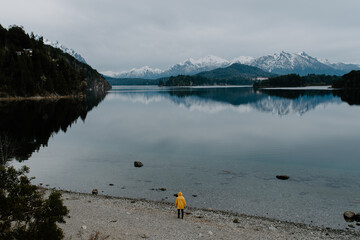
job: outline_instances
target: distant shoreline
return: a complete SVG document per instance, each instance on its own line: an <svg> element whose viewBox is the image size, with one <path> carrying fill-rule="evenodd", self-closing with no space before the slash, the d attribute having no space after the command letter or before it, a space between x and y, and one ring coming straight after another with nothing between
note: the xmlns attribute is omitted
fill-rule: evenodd
<svg viewBox="0 0 360 240"><path fill-rule="evenodd" d="M273 239L356 239L360 237L358 229L343 230L339 229L323 228L300 223L295 223L268 218L235 213L227 211L189 207L185 209L185 216L183 220L177 218L176 209L172 203L140 199L99 195L60 190L64 203L70 210L69 218L66 218L66 224L59 225L64 231L66 238L77 239L88 236L92 233L97 231L105 235L109 235L111 239L136 239L140 238L159 239L178 239L176 234L180 234L180 239L206 239L210 238L219 239L262 239L266 238ZM52 190L44 190L48 194Z"/></svg>
<svg viewBox="0 0 360 240"><path fill-rule="evenodd" d="M31 100L35 101L44 100L49 100L68 99L80 99L85 98L85 95L81 94L77 94L79 95L63 95L65 96L60 95L56 95L38 96L23 97L19 96L5 97L0 97L0 101L9 101L7 102L14 101L18 101Z"/></svg>
<svg viewBox="0 0 360 240"><path fill-rule="evenodd" d="M256 90L327 90L331 91L334 90L338 90L331 87L331 85L319 85L317 86L313 86L295 87L257 87Z"/></svg>

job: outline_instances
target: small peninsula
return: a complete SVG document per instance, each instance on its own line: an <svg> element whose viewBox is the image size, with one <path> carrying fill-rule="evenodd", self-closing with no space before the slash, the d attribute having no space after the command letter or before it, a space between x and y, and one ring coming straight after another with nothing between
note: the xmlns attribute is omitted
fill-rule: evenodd
<svg viewBox="0 0 360 240"><path fill-rule="evenodd" d="M323 86L332 85L334 81L338 81L341 77L337 76L326 75L322 75L310 74L305 76L301 76L297 74L287 74L289 75L284 75L268 78L270 79L259 81L257 81L253 84L254 88L265 88L288 87L295 87L318 86Z"/></svg>
<svg viewBox="0 0 360 240"><path fill-rule="evenodd" d="M360 90L360 70L356 71L354 70L349 73L342 76L342 78L335 81L334 82L332 86L334 88L338 88L348 90Z"/></svg>

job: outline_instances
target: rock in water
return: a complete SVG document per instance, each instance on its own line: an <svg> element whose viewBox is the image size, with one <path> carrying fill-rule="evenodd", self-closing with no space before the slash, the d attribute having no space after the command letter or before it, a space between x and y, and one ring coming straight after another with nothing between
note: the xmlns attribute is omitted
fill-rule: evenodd
<svg viewBox="0 0 360 240"><path fill-rule="evenodd" d="M360 212L356 214L355 213L354 219L355 221L360 222Z"/></svg>
<svg viewBox="0 0 360 240"><path fill-rule="evenodd" d="M143 163L138 161L135 161L134 164L135 167L139 167L139 168L143 166Z"/></svg>
<svg viewBox="0 0 360 240"><path fill-rule="evenodd" d="M286 175L277 175L276 178L282 180L288 180L290 177Z"/></svg>
<svg viewBox="0 0 360 240"><path fill-rule="evenodd" d="M355 213L350 211L346 211L345 213L344 211L344 216L345 220L354 220L355 214Z"/></svg>
<svg viewBox="0 0 360 240"><path fill-rule="evenodd" d="M92 194L97 195L98 194L98 190L97 189L93 189L92 192Z"/></svg>

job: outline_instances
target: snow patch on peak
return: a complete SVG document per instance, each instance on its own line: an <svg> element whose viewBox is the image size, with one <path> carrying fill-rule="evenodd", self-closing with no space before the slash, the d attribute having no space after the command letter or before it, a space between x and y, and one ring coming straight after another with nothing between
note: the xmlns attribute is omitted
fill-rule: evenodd
<svg viewBox="0 0 360 240"><path fill-rule="evenodd" d="M305 58L312 57L309 55L304 51L301 52L297 54L303 57L307 57Z"/></svg>
<svg viewBox="0 0 360 240"><path fill-rule="evenodd" d="M229 61L217 56L211 55L209 55L203 58L198 59L196 62L202 64L225 64L229 63Z"/></svg>
<svg viewBox="0 0 360 240"><path fill-rule="evenodd" d="M332 64L328 59L316 58L318 61L322 63L327 65L331 65Z"/></svg>
<svg viewBox="0 0 360 240"><path fill-rule="evenodd" d="M232 64L237 63L248 65L250 65L255 59L254 57L248 56L241 56L232 60L231 61L230 63Z"/></svg>
<svg viewBox="0 0 360 240"><path fill-rule="evenodd" d="M155 72L159 73L163 71L159 69L156 69L158 68L153 69L148 66L144 66L139 68L134 68L129 71L132 71L141 73L142 72Z"/></svg>
<svg viewBox="0 0 360 240"><path fill-rule="evenodd" d="M186 60L185 61L175 65L164 71L161 76L162 77L176 76L181 74L184 75L192 75L196 74L200 72L213 70L213 69L221 67L225 67L229 65L230 63L229 61L219 57L211 55L196 60L192 58L190 58Z"/></svg>
<svg viewBox="0 0 360 240"><path fill-rule="evenodd" d="M196 60L192 58L189 58L185 60L184 61L179 63L178 65L184 65L195 64Z"/></svg>
<svg viewBox="0 0 360 240"><path fill-rule="evenodd" d="M209 55L203 58L197 59L190 58L179 64L180 65L189 65L189 64L201 66L212 65L221 66L219 65L229 64L229 61L219 57L213 55Z"/></svg>
<svg viewBox="0 0 360 240"><path fill-rule="evenodd" d="M116 72L110 70L108 71L104 71L100 72L101 74L107 76L111 77L115 77L120 73Z"/></svg>
<svg viewBox="0 0 360 240"><path fill-rule="evenodd" d="M51 47L57 48L61 50L66 53L67 53L72 56L76 59L81 62L86 63L86 60L79 54L74 50L69 48L68 48L57 41L52 41L45 38L43 38L43 43L46 45L53 46ZM35 37L37 40L41 38L40 36L36 35Z"/></svg>
<svg viewBox="0 0 360 240"><path fill-rule="evenodd" d="M119 72L120 73L113 73L112 75L108 75L104 73L105 75L117 78L142 78L153 79L158 77L156 76L164 72L163 70L156 68L154 69L148 66L142 66L144 67L136 68L132 68L131 70Z"/></svg>
<svg viewBox="0 0 360 240"><path fill-rule="evenodd" d="M142 66L144 67L137 68L133 68L129 71L124 71L120 73L127 73L129 72L140 76L141 75L147 73L161 73L162 71L162 70L155 68L157 69L153 69L148 66Z"/></svg>

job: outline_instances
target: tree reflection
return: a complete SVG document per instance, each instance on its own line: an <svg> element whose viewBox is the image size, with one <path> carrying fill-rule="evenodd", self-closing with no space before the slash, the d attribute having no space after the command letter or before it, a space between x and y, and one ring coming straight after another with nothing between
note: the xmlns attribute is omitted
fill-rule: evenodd
<svg viewBox="0 0 360 240"><path fill-rule="evenodd" d="M34 151L38 151L43 146L47 146L49 138L60 131L66 132L69 127L80 118L84 122L88 112L98 105L104 99L105 95L89 95L85 98L81 99L34 100L20 101L14 101L8 102L4 101L0 102L0 147L1 161L5 162L10 159L14 158L19 161L27 160Z"/></svg>
<svg viewBox="0 0 360 240"><path fill-rule="evenodd" d="M346 102L350 105L360 105L360 91L358 90L336 90L338 91L334 91L334 95L338 96L340 97L342 101Z"/></svg>

